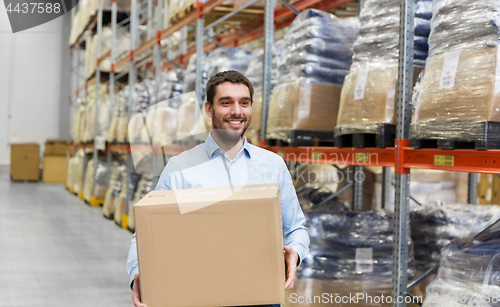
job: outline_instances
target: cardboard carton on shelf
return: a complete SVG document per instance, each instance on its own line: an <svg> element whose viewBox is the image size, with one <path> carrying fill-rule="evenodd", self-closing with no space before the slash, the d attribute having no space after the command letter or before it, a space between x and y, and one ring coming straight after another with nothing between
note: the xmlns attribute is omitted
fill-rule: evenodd
<svg viewBox="0 0 500 307"><path fill-rule="evenodd" d="M292 130L310 130L333 131L336 125L337 114L339 109L340 97L342 86L333 84L320 84L297 82L282 83L274 88L271 96L267 124L267 139L276 139L291 142L288 132Z"/></svg>
<svg viewBox="0 0 500 307"><path fill-rule="evenodd" d="M40 148L39 144L33 143L20 143L18 144L12 144L11 147L10 175L12 180L29 180L38 181L40 178Z"/></svg>
<svg viewBox="0 0 500 307"><path fill-rule="evenodd" d="M285 276L279 185L275 183L240 187L222 187L168 191L153 191L133 206L137 243L141 293L142 301L149 306L161 307L170 306L225 306L279 304L284 304L284 281Z"/></svg>

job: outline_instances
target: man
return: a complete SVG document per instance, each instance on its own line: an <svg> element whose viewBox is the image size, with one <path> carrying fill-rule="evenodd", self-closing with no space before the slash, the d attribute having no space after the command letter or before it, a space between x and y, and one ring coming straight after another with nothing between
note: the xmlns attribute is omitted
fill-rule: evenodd
<svg viewBox="0 0 500 307"><path fill-rule="evenodd" d="M223 186L239 186L277 182L280 186L280 195L282 214L283 232L286 238L284 249L284 255L286 267L286 274L285 289L293 288L296 268L307 255L310 240L307 230L304 226L305 219L298 202L289 172L282 158L271 152L249 144L244 136L252 118L253 88L249 80L241 74L235 71L226 71L217 74L208 81L206 88L206 101L204 106L207 114L212 120L212 130L204 143L169 159L168 164L164 169L155 190L173 190L195 188ZM140 301L138 266L135 233L131 241L127 264L133 295L134 306L145 307Z"/></svg>

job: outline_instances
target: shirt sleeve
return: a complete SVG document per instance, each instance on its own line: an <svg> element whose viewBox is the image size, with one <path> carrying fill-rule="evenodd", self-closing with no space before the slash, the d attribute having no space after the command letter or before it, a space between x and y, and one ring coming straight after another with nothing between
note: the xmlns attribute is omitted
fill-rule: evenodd
<svg viewBox="0 0 500 307"><path fill-rule="evenodd" d="M163 171L159 179L155 190L167 190L180 189L179 184L178 186L179 181L178 177L180 176L180 172L171 172L175 168L175 164L169 160L169 162ZM130 243L128 257L126 265L130 280L130 286L132 290L132 288L135 274L139 273L137 257L136 234L134 233Z"/></svg>
<svg viewBox="0 0 500 307"><path fill-rule="evenodd" d="M292 247L298 254L300 263L309 253L309 249L310 239L307 228L305 226L305 217L300 206L292 180L291 176L284 162L280 167L279 181L280 189L280 196L282 215L283 228L285 239L285 245Z"/></svg>

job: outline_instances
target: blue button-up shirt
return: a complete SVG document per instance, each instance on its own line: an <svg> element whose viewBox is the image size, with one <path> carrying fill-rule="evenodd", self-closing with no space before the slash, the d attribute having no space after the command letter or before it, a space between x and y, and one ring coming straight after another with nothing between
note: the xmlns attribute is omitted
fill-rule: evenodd
<svg viewBox="0 0 500 307"><path fill-rule="evenodd" d="M206 142L184 152L177 156L170 158L162 173L155 190L175 190L227 186L240 186L270 183L279 183L283 230L285 238L285 244L292 247L298 254L301 261L308 255L310 239L305 224L305 217L300 207L290 174L282 158L267 150L249 144L245 138L243 146L233 159L229 159L227 153L218 146L210 133L207 138ZM127 266L131 284L138 271L136 238L134 233L130 245Z"/></svg>

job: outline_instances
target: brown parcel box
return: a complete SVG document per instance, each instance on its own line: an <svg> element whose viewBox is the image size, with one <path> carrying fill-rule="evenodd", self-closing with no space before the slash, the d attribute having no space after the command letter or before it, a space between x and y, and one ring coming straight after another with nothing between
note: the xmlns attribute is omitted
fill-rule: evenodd
<svg viewBox="0 0 500 307"><path fill-rule="evenodd" d="M44 182L49 183L64 183L66 179L67 163L66 156L54 156L44 156L43 163L43 174L42 178Z"/></svg>
<svg viewBox="0 0 500 307"><path fill-rule="evenodd" d="M40 174L39 166L40 162L40 146L35 143L24 143L20 144L11 144L11 157L10 172L12 180L39 180Z"/></svg>
<svg viewBox="0 0 500 307"><path fill-rule="evenodd" d="M320 84L297 82L282 83L274 88L272 94L269 107L269 113L267 123L267 138L282 140L289 143L291 142L291 136L289 132L292 130L314 130L333 131L336 125L336 120L339 107L340 97L342 86L331 84Z"/></svg>
<svg viewBox="0 0 500 307"><path fill-rule="evenodd" d="M225 306L279 304L284 304L284 278L285 278L279 185L275 183L240 187L224 187L151 192L134 206L141 293L142 300L148 307L183 306Z"/></svg>
<svg viewBox="0 0 500 307"><path fill-rule="evenodd" d="M66 156L67 150L67 141L65 140L47 140L44 147L44 156L47 155L56 155L60 156L62 155Z"/></svg>

